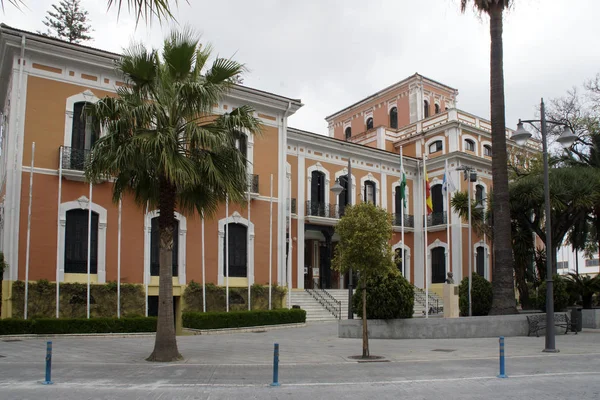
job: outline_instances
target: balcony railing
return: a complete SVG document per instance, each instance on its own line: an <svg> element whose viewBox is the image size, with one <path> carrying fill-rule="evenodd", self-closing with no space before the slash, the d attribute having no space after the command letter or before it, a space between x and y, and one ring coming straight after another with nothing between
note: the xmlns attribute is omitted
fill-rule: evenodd
<svg viewBox="0 0 600 400"><path fill-rule="evenodd" d="M297 202L296 198L292 198L291 201L291 213L293 214L297 214ZM288 198L288 206L290 201Z"/></svg>
<svg viewBox="0 0 600 400"><path fill-rule="evenodd" d="M63 151L62 164L62 168L69 170L83 171L87 160L90 154L90 150L79 149L70 147L62 146Z"/></svg>
<svg viewBox="0 0 600 400"><path fill-rule="evenodd" d="M428 215L427 216L427 225L428 227L433 226L442 225L447 223L447 213L445 212L434 212Z"/></svg>
<svg viewBox="0 0 600 400"><path fill-rule="evenodd" d="M339 218L338 206L334 204L329 204L317 202L307 201L306 204L306 216L312 216L330 218Z"/></svg>
<svg viewBox="0 0 600 400"><path fill-rule="evenodd" d="M402 214L400 213L394 213L396 214L392 214L392 225L395 226L402 226L404 220L404 226L407 227L414 227L414 215L404 214L404 218L402 218Z"/></svg>
<svg viewBox="0 0 600 400"><path fill-rule="evenodd" d="M259 175L253 174L249 174L248 178L249 180L249 187L250 193L259 193Z"/></svg>

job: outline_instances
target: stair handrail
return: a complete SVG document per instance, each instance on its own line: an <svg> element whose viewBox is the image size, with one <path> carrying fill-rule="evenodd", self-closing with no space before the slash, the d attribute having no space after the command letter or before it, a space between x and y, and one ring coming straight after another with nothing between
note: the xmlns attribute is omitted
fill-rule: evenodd
<svg viewBox="0 0 600 400"><path fill-rule="evenodd" d="M340 318L341 312L338 315L335 305L331 304L322 294L323 290L321 289L311 289L307 288L304 290L308 293L332 314L336 318Z"/></svg>
<svg viewBox="0 0 600 400"><path fill-rule="evenodd" d="M338 314L337 318L340 319L342 318L342 305L341 307L342 302L334 297L334 296L325 289L323 289L323 291L330 299L332 301L337 305L338 313Z"/></svg>
<svg viewBox="0 0 600 400"><path fill-rule="evenodd" d="M440 298L434 294L430 293L426 295L429 297L429 302L430 310L433 310L434 313L438 313L443 312L443 306L444 305L440 306ZM426 294L423 289L415 286L413 286L415 295L415 299L424 307L426 307L426 302L425 298Z"/></svg>

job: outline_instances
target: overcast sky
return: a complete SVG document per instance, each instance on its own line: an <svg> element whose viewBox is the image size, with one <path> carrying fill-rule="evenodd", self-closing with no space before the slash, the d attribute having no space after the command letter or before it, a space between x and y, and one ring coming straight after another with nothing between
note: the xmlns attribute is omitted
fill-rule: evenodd
<svg viewBox="0 0 600 400"><path fill-rule="evenodd" d="M489 18L476 16L471 10L461 15L458 0L253 0L221 0L216 2L200 0L181 0L175 15L180 26L189 25L202 34L202 41L211 43L221 56L232 56L250 69L244 80L245 85L302 100L305 105L290 121L290 126L326 134L327 126L324 117L416 72L459 89L458 108L489 119ZM600 51L598 47L600 0L517 0L513 9L504 16L504 60L507 126L514 128L518 118L532 118L541 97L551 98L563 95L565 91L600 73ZM154 23L149 27L142 24L136 30L134 20L124 11L118 21L116 12L106 12L106 0L82 0L82 5L90 14L94 40L88 44L99 48L119 52L135 39L159 48L163 37L172 28ZM45 30L42 21L53 0L25 0L29 8L18 11L5 0L5 12L0 11L0 20L12 26L30 31Z"/></svg>

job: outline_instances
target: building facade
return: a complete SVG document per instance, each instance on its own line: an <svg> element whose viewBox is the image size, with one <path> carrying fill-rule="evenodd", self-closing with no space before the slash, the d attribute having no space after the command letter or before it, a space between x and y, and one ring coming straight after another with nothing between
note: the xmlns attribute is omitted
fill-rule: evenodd
<svg viewBox="0 0 600 400"><path fill-rule="evenodd" d="M263 126L262 135L243 137L251 177L248 205L223 204L216 214L202 221L198 215L176 214L179 226L175 233L174 266L174 292L177 302L190 281L202 283L202 264L204 259L206 283L236 287L273 282L294 288L347 288L348 278L332 270L331 263L336 242L335 226L348 202L372 201L393 215L394 235L391 245L398 254L397 267L416 287L437 289L451 270L456 281L467 275L470 256L473 270L492 280L491 240L474 234L468 243L468 226L450 207L441 187L446 164L456 191L471 188L474 198L483 203L491 186L491 129L490 122L456 108L458 91L452 88L416 74L327 117L329 135L321 135L288 127L288 118L302 106L301 101L238 85L213 110L222 114L242 105L252 105ZM45 279L54 282L87 282L88 249L87 245L88 213L92 209L90 260L91 283L100 284L116 281L120 271L120 282L143 284L149 297L158 296L157 211L140 207L128 196L123 197L121 208L113 202L111 181L91 186L83 180L83 163L95 139L104 134L102 128L78 118L84 105L115 94L118 87L126 84L113 68L118 54L64 42L1 25L0 34L0 103L2 110L0 149L0 245L8 266L3 276L2 317L12 316L11 288L14 281ZM426 157L434 213L426 214L424 206L424 161ZM407 179L407 201L403 216L400 210L400 150ZM474 182L465 182L458 167L470 166L478 174ZM33 184L31 203L31 224L28 230L29 182L31 175ZM339 196L330 191L337 180L345 188ZM352 166L352 184L348 187L348 159ZM537 151L538 143L531 142L527 151ZM122 237L122 252L118 258L118 237ZM225 256L225 241L229 238L229 257ZM226 273L225 259L229 259L229 277ZM428 240L425 244L425 218Z"/></svg>

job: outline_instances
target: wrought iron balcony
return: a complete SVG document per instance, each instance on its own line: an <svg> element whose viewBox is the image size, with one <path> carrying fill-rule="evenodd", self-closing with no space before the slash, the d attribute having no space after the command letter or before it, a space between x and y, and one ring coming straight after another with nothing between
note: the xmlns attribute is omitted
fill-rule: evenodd
<svg viewBox="0 0 600 400"><path fill-rule="evenodd" d="M432 226L443 225L447 223L447 214L444 210L444 212L434 212L428 215L427 216L427 225L428 227Z"/></svg>
<svg viewBox="0 0 600 400"><path fill-rule="evenodd" d="M306 201L306 216L312 216L330 218L339 218L338 206L334 204L329 204L318 202Z"/></svg>
<svg viewBox="0 0 600 400"><path fill-rule="evenodd" d="M402 214L400 213L395 213L393 214L392 215L392 225L395 226L402 226L404 220L404 226L407 227L414 227L414 215L404 214L404 218L402 218Z"/></svg>
<svg viewBox="0 0 600 400"><path fill-rule="evenodd" d="M292 198L291 201L291 213L293 214L297 214L297 202L296 198ZM290 199L288 199L288 206L289 208L290 200Z"/></svg>
<svg viewBox="0 0 600 400"><path fill-rule="evenodd" d="M254 193L258 194L259 192L259 175L253 174L249 174L248 176L250 193Z"/></svg>
<svg viewBox="0 0 600 400"><path fill-rule="evenodd" d="M62 146L63 151L62 164L62 168L68 170L83 171L87 160L90 154L90 150L80 149L70 147Z"/></svg>

